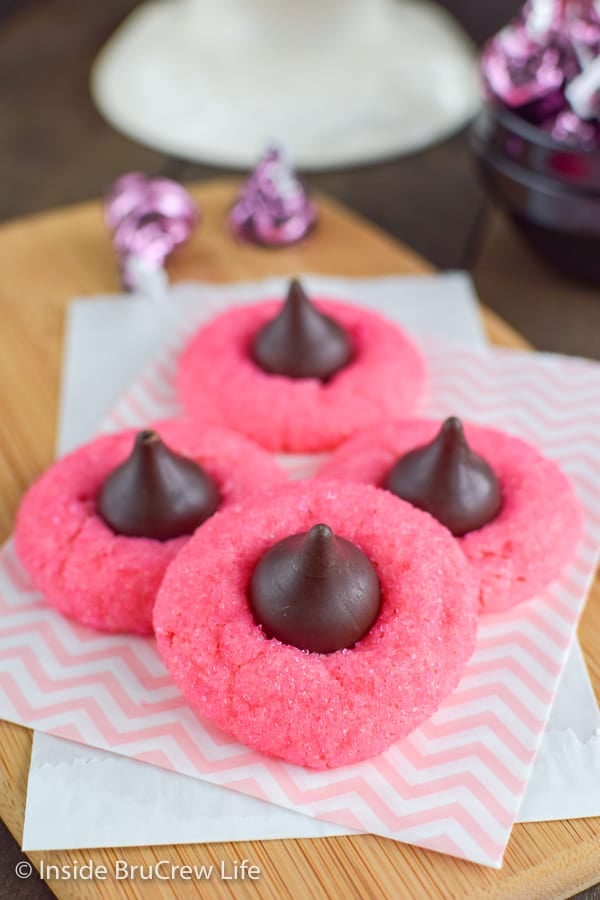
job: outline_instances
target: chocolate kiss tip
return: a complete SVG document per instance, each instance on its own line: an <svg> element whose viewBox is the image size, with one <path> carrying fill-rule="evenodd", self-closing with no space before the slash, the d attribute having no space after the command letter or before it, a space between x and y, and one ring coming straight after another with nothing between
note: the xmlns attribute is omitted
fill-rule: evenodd
<svg viewBox="0 0 600 900"><path fill-rule="evenodd" d="M144 430L137 433L131 455L108 476L101 488L97 501L97 511L101 518L118 534L130 537L144 537L163 541L190 534L217 509L219 502L218 490L213 480L193 460L176 453L166 446L156 431Z"/></svg>
<svg viewBox="0 0 600 900"><path fill-rule="evenodd" d="M317 524L311 528L305 536L301 550L300 565L306 577L322 577L326 574L335 558L335 548L336 538L331 528L324 524Z"/></svg>
<svg viewBox="0 0 600 900"><path fill-rule="evenodd" d="M458 417L452 416L445 420L442 426L441 431L445 433L454 433L464 435L464 430L462 422Z"/></svg>
<svg viewBox="0 0 600 900"><path fill-rule="evenodd" d="M252 355L256 363L267 373L287 376L293 378L315 378L326 381L347 365L352 356L352 346L346 333L332 318L321 313L310 300L298 279L293 279L289 285L286 299L278 314L259 331L252 346Z"/></svg>
<svg viewBox="0 0 600 900"><path fill-rule="evenodd" d="M468 447L465 435L462 421L456 416L446 418L442 425L435 440L439 442L444 448L446 452L450 451L459 446L463 446Z"/></svg>
<svg viewBox="0 0 600 900"><path fill-rule="evenodd" d="M435 438L427 445L418 447L402 456L386 476L382 486L415 506L428 512L449 529L455 537L459 537L484 526L496 517L502 506L501 490L496 475L485 459L472 451L467 442L461 420L456 417L450 417L444 422Z"/></svg>
<svg viewBox="0 0 600 900"><path fill-rule="evenodd" d="M136 439L136 443L145 445L150 444L161 440L157 432L152 430L142 430L137 434Z"/></svg>
<svg viewBox="0 0 600 900"><path fill-rule="evenodd" d="M379 580L372 564L362 551L348 540L336 536L329 526L317 523L309 532L293 535L278 542L265 553L254 570L249 587L249 602L256 622L261 625L266 636L306 651L328 653L351 647L364 637L377 619L381 601Z"/></svg>
<svg viewBox="0 0 600 900"><path fill-rule="evenodd" d="M332 530L328 525L320 523L311 527L305 538L305 545L313 544L322 546L325 545L329 546L334 538L334 534Z"/></svg>
<svg viewBox="0 0 600 900"><path fill-rule="evenodd" d="M293 311L298 311L300 307L307 306L312 309L314 309L313 305L299 279L295 278L290 281L286 297L285 304L295 310Z"/></svg>
<svg viewBox="0 0 600 900"><path fill-rule="evenodd" d="M288 288L287 300L289 301L294 299L308 301L308 298L300 281L297 277L293 277L290 282Z"/></svg>

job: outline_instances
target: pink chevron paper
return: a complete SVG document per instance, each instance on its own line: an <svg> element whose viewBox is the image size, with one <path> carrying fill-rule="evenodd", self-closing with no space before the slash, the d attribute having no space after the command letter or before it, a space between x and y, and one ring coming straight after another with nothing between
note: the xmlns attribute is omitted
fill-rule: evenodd
<svg viewBox="0 0 600 900"><path fill-rule="evenodd" d="M585 361L503 351L484 352L435 346L426 348L431 374L429 413L440 415L455 413L512 430L534 443L559 462L572 479L586 511L585 533L574 560L562 578L541 596L505 614L488 617L481 625L476 651L458 688L431 720L379 758L332 772L313 772L266 758L236 743L192 712L168 677L151 640L97 634L62 618L32 590L9 542L0 559L0 715L10 720L195 776L310 815L493 866L499 866L596 562L600 533L600 366ZM142 424L177 410L171 385L177 349L172 345L137 380L114 411L106 427ZM293 475L308 471L315 460L304 457L287 460Z"/></svg>

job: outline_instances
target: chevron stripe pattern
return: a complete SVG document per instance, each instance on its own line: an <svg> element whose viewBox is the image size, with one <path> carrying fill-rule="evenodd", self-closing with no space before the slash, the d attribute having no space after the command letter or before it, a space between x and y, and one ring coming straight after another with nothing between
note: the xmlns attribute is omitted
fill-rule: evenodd
<svg viewBox="0 0 600 900"><path fill-rule="evenodd" d="M510 430L531 441L559 463L571 477L586 511L585 535L565 575L543 595L507 613L486 618L481 624L476 651L457 689L429 722L377 759L331 772L314 772L266 758L238 744L193 713L169 679L151 639L101 635L61 618L31 587L9 541L0 557L0 717L194 776L320 818L496 867L501 861L585 597L594 573L600 536L600 367L586 361L504 351L483 352L432 345L426 347L431 377L428 413L438 416L456 414ZM178 412L172 384L181 335L139 376L105 423L105 430L137 425ZM313 457L289 457L284 461L293 477L310 474L318 460ZM215 310L203 310L191 327Z"/></svg>

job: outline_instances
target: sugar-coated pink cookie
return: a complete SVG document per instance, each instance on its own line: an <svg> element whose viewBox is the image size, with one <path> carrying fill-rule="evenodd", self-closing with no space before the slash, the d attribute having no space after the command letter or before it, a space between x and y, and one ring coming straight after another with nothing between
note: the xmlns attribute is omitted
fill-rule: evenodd
<svg viewBox="0 0 600 900"><path fill-rule="evenodd" d="M250 350L254 337L263 325L276 316L282 302L269 300L255 305L235 308L221 314L198 332L185 349L180 359L177 382L180 399L189 414L198 419L238 430L271 451L316 452L334 448L358 430L387 418L408 414L414 411L422 395L425 378L425 364L415 345L396 325L373 312L336 301L317 300L315 306L338 322L350 336L355 352L352 362L326 383L313 379L297 379L265 373L251 358Z"/></svg>
<svg viewBox="0 0 600 900"><path fill-rule="evenodd" d="M489 463L499 480L503 498L502 509L496 518L482 528L456 539L473 568L479 583L479 603L481 613L502 611L536 595L558 576L571 557L581 534L582 520L580 507L570 483L558 466L525 441L496 429L465 423L465 434L470 447ZM398 458L413 449L431 441L440 429L440 421L419 419L386 423L357 435L332 454L319 471L319 476L326 479L337 478L379 486Z"/></svg>
<svg viewBox="0 0 600 900"><path fill-rule="evenodd" d="M65 614L97 629L114 632L152 633L152 611L157 591L167 567L190 538L184 536L166 541L116 535L96 513L95 499L105 479L131 452L136 431L129 430L99 438L79 448L52 465L28 490L18 512L15 533L16 550L36 588L44 594L48 602ZM177 452L195 459L218 484L223 509L263 487L283 483L288 480L266 452L246 439L224 429L204 428L174 420L158 423L155 427L167 445Z"/></svg>
<svg viewBox="0 0 600 900"><path fill-rule="evenodd" d="M302 481L217 513L190 541L168 570L156 602L154 619L158 648L173 678L195 708L241 742L268 755L316 769L341 766L380 754L427 719L456 685L473 650L476 630L476 590L469 566L449 532L429 516L375 488L338 482ZM266 637L249 608L248 588L252 572L264 553L275 543L290 535L304 532L320 522L329 525L336 534L355 543L371 559L380 580L383 606L375 625L356 646L329 654L311 653Z"/></svg>

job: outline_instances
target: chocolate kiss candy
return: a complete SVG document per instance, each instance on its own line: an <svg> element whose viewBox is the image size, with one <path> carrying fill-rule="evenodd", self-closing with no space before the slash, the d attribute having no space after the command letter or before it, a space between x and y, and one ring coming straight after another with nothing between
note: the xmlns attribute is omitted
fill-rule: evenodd
<svg viewBox="0 0 600 900"><path fill-rule="evenodd" d="M116 533L133 537L145 537L163 541L192 533L201 523L215 512L219 503L219 495L215 482L193 461L170 450L154 431L141 431L137 435L133 449L127 460L113 471L103 484L97 502L98 513Z"/></svg>
<svg viewBox="0 0 600 900"><path fill-rule="evenodd" d="M293 535L275 544L261 559L254 571L250 584L249 601L256 621L261 625L266 636L307 651L329 653L351 647L369 631L378 616L381 601L378 577L370 561L353 543L335 535L327 525L317 524L307 533Z"/></svg>
<svg viewBox="0 0 600 900"><path fill-rule="evenodd" d="M333 319L320 313L311 302L298 281L294 279L290 284L286 301L277 316L261 329L254 340L252 355L257 364L266 372L297 378L315 378L327 380L348 364L352 355L352 348L348 337L345 332Z"/></svg>
<svg viewBox="0 0 600 900"><path fill-rule="evenodd" d="M447 419L432 442L409 452L401 458L390 471L383 483L383 487L415 506L428 512L441 522L457 537L482 527L497 516L502 504L502 497L498 481L493 471L486 461L471 450L466 441L461 421L455 417Z"/></svg>

